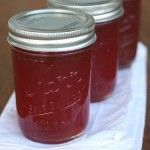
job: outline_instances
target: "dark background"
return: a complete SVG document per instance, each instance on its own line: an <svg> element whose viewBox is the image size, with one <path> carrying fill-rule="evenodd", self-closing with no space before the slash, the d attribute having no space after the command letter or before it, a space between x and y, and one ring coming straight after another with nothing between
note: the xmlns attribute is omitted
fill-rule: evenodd
<svg viewBox="0 0 150 150"><path fill-rule="evenodd" d="M46 0L0 0L0 114L3 109L9 97L14 89L13 80L12 70L11 59L11 52L8 44L6 39L7 39L8 28L7 27L7 22L10 17L15 14L22 11L31 9L35 8L39 8L46 7ZM140 36L140 40L147 45L150 50L150 0L142 0L142 8L141 21ZM150 60L148 60L148 81L147 79L148 87L147 93L148 95L147 116L147 118L145 130L144 142L143 146L143 150L150 150L150 104L149 102L150 96L149 92L150 88L150 76L149 78L150 70ZM150 52L148 52L148 57L150 56Z"/></svg>

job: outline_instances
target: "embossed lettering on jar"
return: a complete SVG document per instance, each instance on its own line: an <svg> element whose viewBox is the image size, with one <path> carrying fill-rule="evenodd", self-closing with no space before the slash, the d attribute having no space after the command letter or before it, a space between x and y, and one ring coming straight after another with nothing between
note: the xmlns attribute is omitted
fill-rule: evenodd
<svg viewBox="0 0 150 150"><path fill-rule="evenodd" d="M125 12L121 20L120 34L119 51L119 64L120 68L125 68L131 66L135 58L136 54L137 45L139 32L140 14L140 12L141 0L123 0L123 4L124 6Z"/></svg>
<svg viewBox="0 0 150 150"><path fill-rule="evenodd" d="M9 28L10 30L8 38L9 43L12 45L12 55L14 72L15 82L16 101L19 121L21 128L25 136L30 139L38 142L47 143L61 143L72 139L82 134L86 128L88 122L89 112L90 90L91 58L92 47L90 46L95 42L94 21L92 17L83 13L79 13L72 11L61 9L48 9L46 10L40 10L25 12L12 17L9 21Z"/></svg>
<svg viewBox="0 0 150 150"><path fill-rule="evenodd" d="M122 2L121 0L104 0L106 1L98 0L75 0L77 1L71 0L48 0L50 5L57 7L62 7L80 10L84 11L94 17L96 24L96 28L97 40L93 47L94 48L93 57L92 73L91 94L91 101L93 102L97 102L105 99L109 96L110 96L114 89L116 84L117 67L118 57L119 28L120 18L121 17L123 13Z"/></svg>

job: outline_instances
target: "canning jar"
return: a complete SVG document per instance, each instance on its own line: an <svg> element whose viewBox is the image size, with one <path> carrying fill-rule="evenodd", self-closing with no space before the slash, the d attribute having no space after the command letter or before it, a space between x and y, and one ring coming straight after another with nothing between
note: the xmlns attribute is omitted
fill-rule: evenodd
<svg viewBox="0 0 150 150"><path fill-rule="evenodd" d="M118 57L119 27L120 17L121 17L123 13L122 2L121 0L104 0L106 1L98 0L75 0L77 1L71 0L49 0L49 4L50 6L67 8L76 9L80 11L84 11L94 17L96 24L96 28L97 40L95 44L94 45L93 57L92 72L91 95L91 101L93 102L97 102L106 99L113 91L115 87L116 82Z"/></svg>
<svg viewBox="0 0 150 150"><path fill-rule="evenodd" d="M125 12L121 20L120 33L119 51L119 64L120 68L125 68L130 67L135 58L136 54L137 45L139 32L140 16L140 12L141 0L123 0L123 7L124 5Z"/></svg>
<svg viewBox="0 0 150 150"><path fill-rule="evenodd" d="M8 41L12 47L12 56L14 73L15 83L16 100L19 123L24 135L31 140L43 143L61 143L72 139L82 134L86 128L88 121L89 113L90 91L91 61L91 54L92 50L91 46L95 41L96 38L94 30L94 19L90 16L83 13L80 13L65 9L44 9L42 10L28 11L14 16L10 19L8 24L9 28L9 32Z"/></svg>

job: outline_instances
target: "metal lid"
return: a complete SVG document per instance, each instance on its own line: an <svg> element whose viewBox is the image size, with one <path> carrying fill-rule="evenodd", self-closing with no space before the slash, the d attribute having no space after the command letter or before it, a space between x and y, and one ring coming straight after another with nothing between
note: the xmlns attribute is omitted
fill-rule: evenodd
<svg viewBox="0 0 150 150"><path fill-rule="evenodd" d="M94 24L94 20L91 16L84 13L80 13L75 11L64 9L60 9L52 8L50 9L44 9L24 12L20 14L14 16L9 20L8 25L9 29L10 29L8 37L8 41L11 45L24 49L32 51L45 52L58 52L71 51L78 50L82 48L86 47L94 43L96 39L96 36L94 30L95 25Z"/></svg>
<svg viewBox="0 0 150 150"><path fill-rule="evenodd" d="M123 13L124 11L122 5L122 0L48 0L49 5L56 7L62 7L66 8L77 9L81 11L84 11L89 14L93 16L95 20L96 23L99 23L113 20L120 17Z"/></svg>

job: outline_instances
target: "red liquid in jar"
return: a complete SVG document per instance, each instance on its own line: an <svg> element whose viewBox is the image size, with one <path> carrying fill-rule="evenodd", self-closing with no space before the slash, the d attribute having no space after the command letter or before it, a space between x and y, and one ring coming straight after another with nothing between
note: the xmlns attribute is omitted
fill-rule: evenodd
<svg viewBox="0 0 150 150"><path fill-rule="evenodd" d="M119 19L109 22L100 24L96 24L96 28L97 40L95 44L94 45L93 59L92 70L92 77L91 92L92 102L96 102L104 99L111 94L115 86L116 80L117 71L118 51L118 41L119 23Z"/></svg>
<svg viewBox="0 0 150 150"><path fill-rule="evenodd" d="M140 17L140 0L124 0L123 3L125 11L125 12L121 20L120 35L119 52L119 66L122 68L127 67L131 65L136 55L137 44L138 40L139 29Z"/></svg>
<svg viewBox="0 0 150 150"><path fill-rule="evenodd" d="M12 54L14 71L15 83L16 96L17 104L18 117L20 125L25 136L32 140L44 143L58 143L62 142L67 141L77 136L83 132L87 126L89 113L90 85L90 78L91 56L91 48L89 47L85 49L77 52L63 53L38 53L25 51L21 49L16 48L12 48Z"/></svg>

